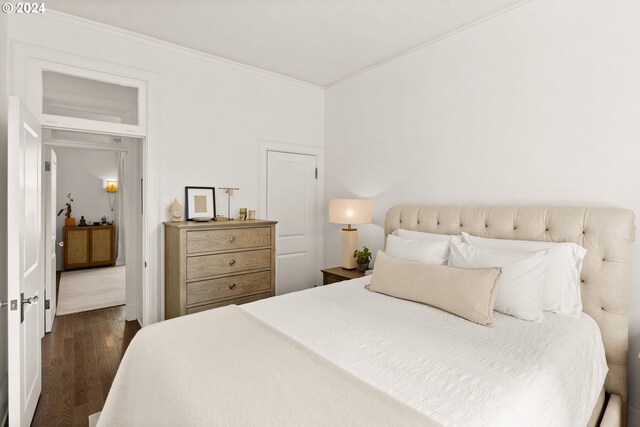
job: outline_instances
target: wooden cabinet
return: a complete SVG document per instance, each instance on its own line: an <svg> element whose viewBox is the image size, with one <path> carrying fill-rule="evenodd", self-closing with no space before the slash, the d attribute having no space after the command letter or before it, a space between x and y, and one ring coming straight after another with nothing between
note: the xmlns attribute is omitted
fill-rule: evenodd
<svg viewBox="0 0 640 427"><path fill-rule="evenodd" d="M241 304L254 301L275 295L275 221L247 220L243 221L209 222L205 223L191 222L165 222L165 318L167 319L232 304Z"/></svg>
<svg viewBox="0 0 640 427"><path fill-rule="evenodd" d="M69 227L63 227L63 271L81 268L115 265L115 226L111 225L103 226Z"/></svg>

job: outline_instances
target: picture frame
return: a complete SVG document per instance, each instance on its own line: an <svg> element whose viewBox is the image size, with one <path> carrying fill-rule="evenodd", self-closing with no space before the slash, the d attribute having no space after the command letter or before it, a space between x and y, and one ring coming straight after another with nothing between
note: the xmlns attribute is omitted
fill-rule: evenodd
<svg viewBox="0 0 640 427"><path fill-rule="evenodd" d="M185 219L188 221L207 221L214 220L216 216L215 187L203 187L187 186L185 189Z"/></svg>

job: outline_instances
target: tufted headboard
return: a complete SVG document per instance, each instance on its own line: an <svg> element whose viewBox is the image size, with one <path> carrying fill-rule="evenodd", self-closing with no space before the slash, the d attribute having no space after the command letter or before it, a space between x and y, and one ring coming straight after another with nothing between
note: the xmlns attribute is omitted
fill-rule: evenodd
<svg viewBox="0 0 640 427"><path fill-rule="evenodd" d="M630 244L635 238L634 213L630 210L615 208L530 207L494 206L426 206L407 205L392 207L387 213L385 224L385 236L398 228L442 234L459 234L463 231L476 236L504 239L560 242L574 242L587 249L581 276L581 292L584 312L591 316L599 325L604 344L609 370L605 383L605 392L620 395L626 407L627 397L629 261Z"/></svg>

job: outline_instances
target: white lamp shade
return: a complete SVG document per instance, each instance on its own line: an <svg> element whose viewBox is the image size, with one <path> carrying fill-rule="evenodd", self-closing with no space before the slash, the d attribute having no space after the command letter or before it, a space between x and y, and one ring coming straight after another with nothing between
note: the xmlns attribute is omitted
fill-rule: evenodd
<svg viewBox="0 0 640 427"><path fill-rule="evenodd" d="M329 202L329 222L339 224L368 224L372 222L372 200L368 199L331 199Z"/></svg>

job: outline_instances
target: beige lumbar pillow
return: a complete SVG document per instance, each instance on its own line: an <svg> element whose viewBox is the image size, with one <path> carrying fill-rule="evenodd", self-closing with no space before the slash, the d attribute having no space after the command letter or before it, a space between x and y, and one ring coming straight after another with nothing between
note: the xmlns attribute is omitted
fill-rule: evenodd
<svg viewBox="0 0 640 427"><path fill-rule="evenodd" d="M496 280L500 273L500 268L485 268L473 269L459 268L442 265L428 265L418 261L396 259L387 255L383 251L378 251L369 290L403 299L427 304L441 309L481 325L491 325L494 306L497 293Z"/></svg>

